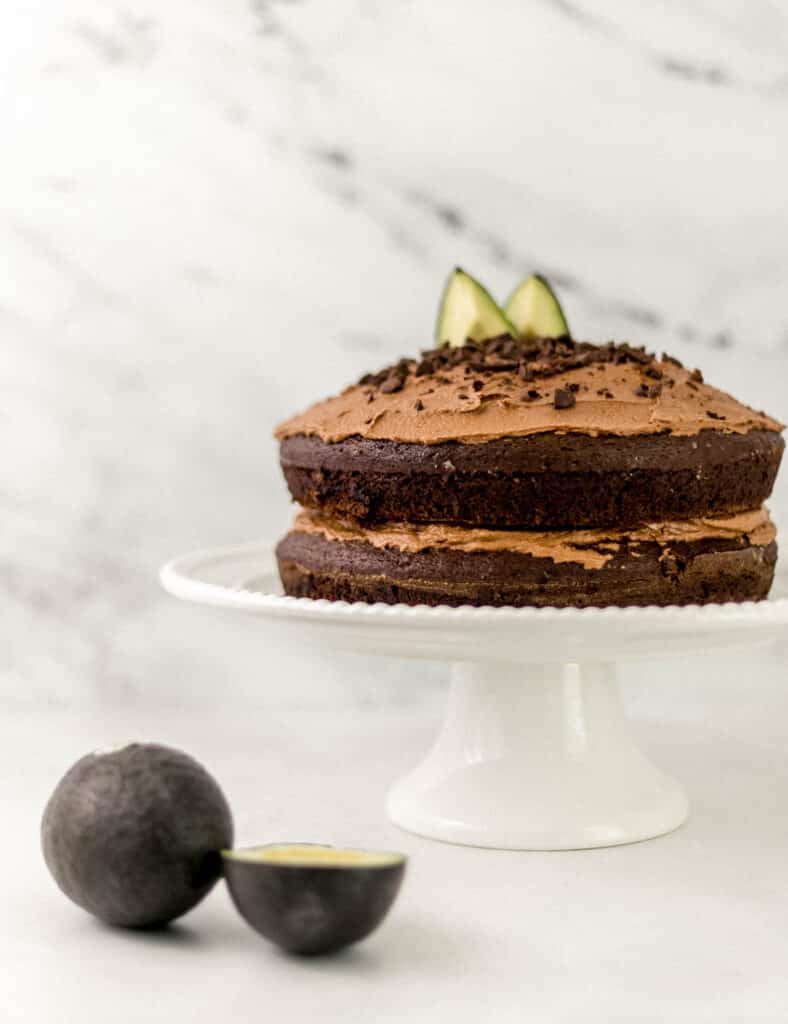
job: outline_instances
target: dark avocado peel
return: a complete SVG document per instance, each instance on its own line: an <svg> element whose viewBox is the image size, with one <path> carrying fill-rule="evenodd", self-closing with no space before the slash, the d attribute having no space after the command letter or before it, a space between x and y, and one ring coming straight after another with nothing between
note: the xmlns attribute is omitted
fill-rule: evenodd
<svg viewBox="0 0 788 1024"><path fill-rule="evenodd" d="M406 858L403 854L339 848L315 844L293 843L222 851L225 878L233 901L241 916L261 935L289 952L310 955L334 952L367 936L382 922L397 896L405 872Z"/></svg>
<svg viewBox="0 0 788 1024"><path fill-rule="evenodd" d="M87 755L74 764L57 785L44 812L41 834L44 859L59 888L77 905L109 924L133 928L151 928L164 925L190 910L211 890L221 873L221 850L233 842L233 822L228 804L216 781L197 761L181 751L156 744L133 743L117 749Z"/></svg>

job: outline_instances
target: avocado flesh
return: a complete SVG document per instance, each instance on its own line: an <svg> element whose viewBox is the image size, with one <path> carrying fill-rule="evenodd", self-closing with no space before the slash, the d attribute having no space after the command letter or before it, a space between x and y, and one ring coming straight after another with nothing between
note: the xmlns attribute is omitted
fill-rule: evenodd
<svg viewBox="0 0 788 1024"><path fill-rule="evenodd" d="M502 335L515 333L512 325L489 293L479 282L457 267L447 282L440 305L435 335L436 344L441 345L447 343L453 347L463 346L467 341L478 342Z"/></svg>
<svg viewBox="0 0 788 1024"><path fill-rule="evenodd" d="M235 907L248 924L264 937L289 952L312 955L334 952L369 935L384 919L396 897L404 875L406 860L402 854L336 848L319 845L287 843L235 851L223 850L224 874Z"/></svg>
<svg viewBox="0 0 788 1024"><path fill-rule="evenodd" d="M505 306L505 313L519 336L527 339L537 337L555 338L569 335L570 331L560 303L545 278L539 275L532 275L521 283L511 296Z"/></svg>
<svg viewBox="0 0 788 1024"><path fill-rule="evenodd" d="M221 875L221 850L233 842L233 828L230 810L218 784L200 764L183 752L155 744L133 744L81 758L63 777L46 806L42 823L42 849L47 866L59 887L75 904L109 924L133 928L160 927L187 912L207 894Z"/></svg>
<svg viewBox="0 0 788 1024"><path fill-rule="evenodd" d="M381 867L401 863L404 859L403 854L333 847L316 844L276 844L261 847L222 851L222 856L227 859L256 863L271 863L275 864L317 868L323 867L340 868L362 867L366 868Z"/></svg>

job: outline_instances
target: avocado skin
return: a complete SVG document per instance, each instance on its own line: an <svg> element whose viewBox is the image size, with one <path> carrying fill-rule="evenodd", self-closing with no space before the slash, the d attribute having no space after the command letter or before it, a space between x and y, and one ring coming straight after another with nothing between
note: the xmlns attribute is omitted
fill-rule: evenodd
<svg viewBox="0 0 788 1024"><path fill-rule="evenodd" d="M229 806L217 783L197 761L180 751L160 745L135 743L113 752L87 755L74 764L59 783L46 806L42 822L42 849L47 866L62 891L79 906L109 924L134 928L151 928L164 925L192 909L211 889L221 873L221 850L233 844L233 824Z"/></svg>
<svg viewBox="0 0 788 1024"><path fill-rule="evenodd" d="M405 861L379 867L310 867L224 859L224 871L231 897L241 916L262 936L290 952L308 955L331 953L366 937L382 922L395 899L404 876Z"/></svg>

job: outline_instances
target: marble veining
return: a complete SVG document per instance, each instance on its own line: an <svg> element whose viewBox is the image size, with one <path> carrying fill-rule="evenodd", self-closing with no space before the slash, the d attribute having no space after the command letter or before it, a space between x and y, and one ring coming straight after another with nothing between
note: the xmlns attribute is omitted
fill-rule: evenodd
<svg viewBox="0 0 788 1024"><path fill-rule="evenodd" d="M428 689L402 691L402 667L355 663L292 655L268 664L249 625L201 616L161 595L154 575L160 562L184 549L278 535L291 515L269 434L274 423L366 369L429 344L437 297L448 269L461 263L502 295L528 270L540 269L557 283L578 335L626 338L703 365L706 378L785 419L788 342L785 168L788 157L788 12L777 4L660 0L625 6L609 0L541 0L528 4L384 3L380 0L257 0L244 4L39 0L6 13L0 40L0 104L5 140L0 181L0 416L5 454L0 483L0 615L4 624L0 685L9 699L59 702L166 694L181 700L237 687L274 701L420 701ZM788 510L788 486L782 483L773 505Z"/></svg>

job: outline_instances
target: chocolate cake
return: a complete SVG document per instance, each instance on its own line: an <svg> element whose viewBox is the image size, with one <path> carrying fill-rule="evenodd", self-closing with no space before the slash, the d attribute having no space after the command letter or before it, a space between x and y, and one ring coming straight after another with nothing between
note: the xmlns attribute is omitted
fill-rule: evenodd
<svg viewBox="0 0 788 1024"><path fill-rule="evenodd" d="M775 531L762 504L770 493L782 454L781 424L705 383L700 372L626 344L595 345L564 338L500 337L458 345L442 345L413 359L403 359L279 426L282 467L293 498L305 507L277 551L282 579L288 594L334 599L434 604L587 606L703 603L760 599L768 594L776 559Z"/></svg>

